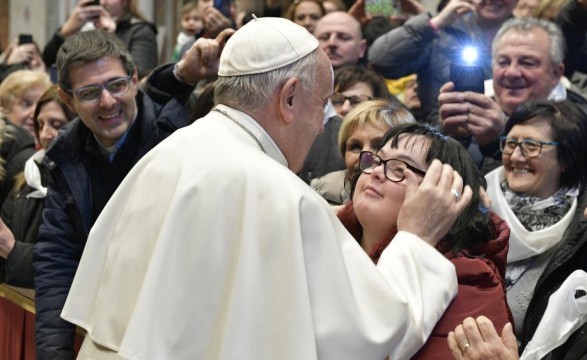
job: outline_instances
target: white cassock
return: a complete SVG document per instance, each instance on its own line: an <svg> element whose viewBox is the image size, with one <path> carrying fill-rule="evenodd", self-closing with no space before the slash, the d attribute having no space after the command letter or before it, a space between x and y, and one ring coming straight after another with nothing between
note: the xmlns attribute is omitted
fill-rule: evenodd
<svg viewBox="0 0 587 360"><path fill-rule="evenodd" d="M453 265L431 246L412 234L400 232L384 252L376 267L341 224L327 203L288 168L284 157L267 133L250 117L231 108L219 106L249 130L249 134L233 121L215 111L186 128L177 131L145 156L130 172L102 212L91 232L63 312L63 318L87 330L91 342L115 351L121 359L265 359L269 360L356 359L408 359L424 342L458 289ZM260 140L266 154L261 151L251 134Z"/></svg>

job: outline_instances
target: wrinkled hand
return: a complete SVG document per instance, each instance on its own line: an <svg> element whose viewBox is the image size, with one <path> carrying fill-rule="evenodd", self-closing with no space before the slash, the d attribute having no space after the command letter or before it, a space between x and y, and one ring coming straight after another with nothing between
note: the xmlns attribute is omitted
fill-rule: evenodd
<svg viewBox="0 0 587 360"><path fill-rule="evenodd" d="M7 257L14 247L15 241L14 235L11 231L2 220L0 217L0 257L5 258Z"/></svg>
<svg viewBox="0 0 587 360"><path fill-rule="evenodd" d="M232 20L226 17L217 9L211 6L205 9L203 17L204 21L204 26L206 31L210 37L215 37L219 35L223 30L233 27Z"/></svg>
<svg viewBox="0 0 587 360"><path fill-rule="evenodd" d="M439 94L439 105L440 123L444 133L448 134L456 138L462 137L467 134L472 134L481 146L489 144L502 134L506 121L506 117L497 103L492 99L486 95L473 92L454 92L454 83L450 82L441 87Z"/></svg>
<svg viewBox="0 0 587 360"><path fill-rule="evenodd" d="M459 360L471 359L472 360L519 360L517 342L512 329L510 322L503 327L501 338L498 334L492 322L484 316L481 316L476 319L469 317L464 320L462 324L457 326L454 332L451 331L448 336L448 344L454 359ZM464 345L469 344L469 346Z"/></svg>
<svg viewBox="0 0 587 360"><path fill-rule="evenodd" d="M433 25L438 29L443 28L452 24L461 16L466 13L474 11L474 6L467 1L461 0L450 0L439 14L434 17L430 20Z"/></svg>
<svg viewBox="0 0 587 360"><path fill-rule="evenodd" d="M183 57L178 63L178 67L180 72L186 81L194 84L201 80L215 77L218 73L219 61L221 53L226 43L235 31L234 29L227 29L223 31L214 39L199 38L186 52Z"/></svg>
<svg viewBox="0 0 587 360"><path fill-rule="evenodd" d="M464 93L454 91L454 82L449 82L440 87L438 100L439 104L439 122L443 132L444 133L458 139L470 135L467 127L468 113L467 115L468 106L465 102L465 97Z"/></svg>
<svg viewBox="0 0 587 360"><path fill-rule="evenodd" d="M93 21L99 18L103 10L102 6L96 5L85 6L93 0L80 0L74 8L71 13L69 17L66 21L62 27L60 32L63 37L68 37L80 31L81 28L88 22Z"/></svg>
<svg viewBox="0 0 587 360"><path fill-rule="evenodd" d="M434 160L427 171L423 181L418 185L419 178L412 172L408 170L403 171L406 177L406 189L405 198L399 213L397 223L398 230L408 231L418 236L434 247L448 232L461 212L465 209L472 197L472 190L468 185L463 189L463 178L447 164L442 164L439 160ZM462 195L457 202L451 191L454 187Z"/></svg>

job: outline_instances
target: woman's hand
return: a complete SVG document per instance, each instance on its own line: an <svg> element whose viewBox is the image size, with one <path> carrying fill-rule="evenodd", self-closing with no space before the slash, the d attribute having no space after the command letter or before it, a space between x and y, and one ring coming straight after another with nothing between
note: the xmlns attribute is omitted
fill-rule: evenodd
<svg viewBox="0 0 587 360"><path fill-rule="evenodd" d="M80 0L74 8L71 13L69 17L62 27L60 33L64 38L66 38L80 31L80 30L87 22L94 21L98 20L103 10L102 6L96 5L89 5L93 0Z"/></svg>
<svg viewBox="0 0 587 360"><path fill-rule="evenodd" d="M519 360L517 342L513 332L510 322L503 327L501 338L498 334L491 320L484 316L481 316L476 319L469 317L456 327L454 332L451 331L448 336L448 344L454 359L459 360L471 359L478 360Z"/></svg>

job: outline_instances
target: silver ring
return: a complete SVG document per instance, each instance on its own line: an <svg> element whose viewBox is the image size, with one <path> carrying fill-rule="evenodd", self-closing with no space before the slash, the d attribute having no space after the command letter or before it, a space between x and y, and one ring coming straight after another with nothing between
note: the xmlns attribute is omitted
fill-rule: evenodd
<svg viewBox="0 0 587 360"><path fill-rule="evenodd" d="M462 349L462 350L463 355L466 351L470 346L470 345L471 344L468 343L464 344L464 345Z"/></svg>
<svg viewBox="0 0 587 360"><path fill-rule="evenodd" d="M461 194L457 189L453 188L451 188L451 193L454 198L455 198L455 202L459 202L460 198L461 198Z"/></svg>

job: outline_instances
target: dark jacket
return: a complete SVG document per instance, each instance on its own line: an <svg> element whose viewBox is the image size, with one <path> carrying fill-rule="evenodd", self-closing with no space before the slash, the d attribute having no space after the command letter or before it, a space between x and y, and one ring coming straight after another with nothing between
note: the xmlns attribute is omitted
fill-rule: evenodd
<svg viewBox="0 0 587 360"><path fill-rule="evenodd" d="M35 335L37 359L44 360L74 359L73 348L74 326L59 317L64 304L83 251L88 234L101 209L95 204L105 204L108 199L95 199L91 196L97 192L94 180L88 175L95 163L87 160L92 156L88 149L95 140L92 133L78 118L64 126L63 131L51 146L46 154L48 175L48 191L37 243L34 250L35 287L36 293L36 331ZM184 105L173 99L165 103L156 103L141 90L137 96L138 115L129 132L128 138L118 151L113 163L117 161L119 154L127 154L128 161L121 166L127 171L151 149L175 130L189 124L189 116ZM193 89L174 80L176 93L182 93L185 99ZM167 66L164 72L171 76L171 67ZM121 180L125 174L115 173L116 178ZM133 148L127 144L139 144Z"/></svg>
<svg viewBox="0 0 587 360"><path fill-rule="evenodd" d="M125 45L131 54L137 68L139 79L149 74L159 63L158 54L157 37L157 30L154 24L132 17L128 17L121 20L117 25L115 33ZM60 28L52 37L44 47L42 56L47 68L56 63L57 53L65 39L60 35Z"/></svg>
<svg viewBox="0 0 587 360"><path fill-rule="evenodd" d="M435 326L430 336L424 345L412 359L441 360L452 358L447 341L448 333L452 331L468 317L486 316L492 321L496 328L501 330L506 323L513 321L507 302L504 283L505 269L509 244L509 228L506 222L493 213L492 218L498 233L497 237L477 249L463 250L455 254L449 250L443 253L455 266L458 282L458 293Z"/></svg>
<svg viewBox="0 0 587 360"><path fill-rule="evenodd" d="M537 282L524 319L521 341L520 354L531 339L546 309L550 295L557 290L567 277L574 271L579 269L587 272L587 220L582 213L587 205L587 188L584 187L581 191L575 215L565 233L561 244L552 257ZM562 345L551 353L553 359L577 360L587 358L587 325L578 330Z"/></svg>
<svg viewBox="0 0 587 360"><path fill-rule="evenodd" d="M45 198L28 198L26 196L37 190L26 184L20 191L12 192L2 206L2 218L5 223L11 230L16 241L14 247L8 256L5 261L0 261L0 263L4 263L6 272L5 282L10 285L27 288L33 288L33 249L34 245L37 241L38 230L41 222L41 215L44 205ZM42 175L44 171L44 165L38 164ZM47 184L45 179L42 184Z"/></svg>
<svg viewBox="0 0 587 360"><path fill-rule="evenodd" d="M563 7L556 18L556 22L563 32L567 51L564 61L565 67L565 74L568 78L572 78L574 72L577 71L587 75L587 11L580 8L575 0L571 0Z"/></svg>
<svg viewBox="0 0 587 360"><path fill-rule="evenodd" d="M308 185L312 179L323 176L333 171L342 170L346 168L344 161L338 149L338 135L342 122L341 118L337 116L332 116L325 126L323 131L316 139L312 145L304 162L302 169L298 174Z"/></svg>
<svg viewBox="0 0 587 360"><path fill-rule="evenodd" d="M25 163L35 152L35 142L33 137L27 132L23 128L12 125L6 120L0 119L6 123L6 131L0 147L0 156L4 161L5 175L3 179L0 183L0 207L13 189L15 176L20 173L24 168Z"/></svg>

